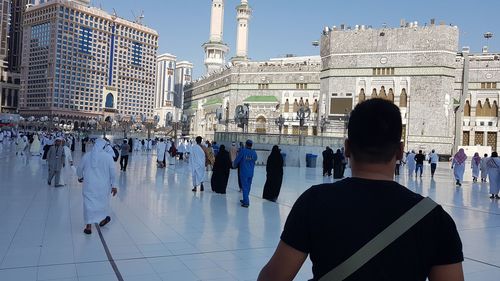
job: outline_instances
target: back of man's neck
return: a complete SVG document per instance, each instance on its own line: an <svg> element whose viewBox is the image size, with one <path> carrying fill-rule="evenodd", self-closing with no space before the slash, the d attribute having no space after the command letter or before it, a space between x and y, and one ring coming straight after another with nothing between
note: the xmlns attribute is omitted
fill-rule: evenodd
<svg viewBox="0 0 500 281"><path fill-rule="evenodd" d="M393 175L394 171L395 163L391 164L393 162L386 164L356 164L352 163L352 177L360 178L364 179L373 180L378 180L393 181L394 177Z"/></svg>

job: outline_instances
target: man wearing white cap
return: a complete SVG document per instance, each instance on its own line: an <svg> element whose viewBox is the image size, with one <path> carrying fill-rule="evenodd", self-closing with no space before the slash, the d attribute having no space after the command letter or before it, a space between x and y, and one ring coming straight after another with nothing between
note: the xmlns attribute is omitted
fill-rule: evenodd
<svg viewBox="0 0 500 281"><path fill-rule="evenodd" d="M58 137L55 142L55 145L51 146L47 154L48 169L48 185L51 185L51 181L55 176L55 187L64 186L60 182L61 171L64 165L65 161L65 154L64 149L62 146L62 138Z"/></svg>
<svg viewBox="0 0 500 281"><path fill-rule="evenodd" d="M97 139L90 153L85 154L77 170L77 174L80 182L83 182L82 194L83 194L84 219L86 226L84 230L84 234L91 234L91 225L98 222L101 227L110 222L109 209L109 202L111 195L115 196L117 193L115 171L114 162L110 153L106 151L109 143L102 139Z"/></svg>

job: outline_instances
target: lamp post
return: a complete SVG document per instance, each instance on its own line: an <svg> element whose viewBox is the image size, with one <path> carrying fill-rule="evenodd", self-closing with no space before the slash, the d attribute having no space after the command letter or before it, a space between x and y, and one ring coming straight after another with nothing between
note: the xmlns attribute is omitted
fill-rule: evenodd
<svg viewBox="0 0 500 281"><path fill-rule="evenodd" d="M278 144L281 144L281 136L283 127L285 123L285 119L282 115L281 113L280 116L275 120L275 124L278 126L279 130L279 137Z"/></svg>
<svg viewBox="0 0 500 281"><path fill-rule="evenodd" d="M348 113L346 108L344 118L344 131L343 135L344 141L347 137L347 133L349 120L350 116L349 111Z"/></svg>
<svg viewBox="0 0 500 281"><path fill-rule="evenodd" d="M320 122L321 133L323 137L325 130L326 132L327 125L330 124L330 123L326 117L322 116Z"/></svg>
<svg viewBox="0 0 500 281"><path fill-rule="evenodd" d="M152 119L148 119L144 114L141 114L141 120L144 126L147 128L148 132L148 139L151 139L151 130L156 127L160 120L160 117L157 115L155 115Z"/></svg>
<svg viewBox="0 0 500 281"><path fill-rule="evenodd" d="M247 129L248 130L249 110L249 104L244 104L242 105L238 105L235 110L235 122L237 125L239 127L243 129L243 132L247 132L244 130Z"/></svg>
<svg viewBox="0 0 500 281"><path fill-rule="evenodd" d="M297 117L296 117L299 121L299 145L301 145L302 141L302 127L304 126L305 120L309 118L311 113L311 110L308 108L310 107L302 106L297 110Z"/></svg>

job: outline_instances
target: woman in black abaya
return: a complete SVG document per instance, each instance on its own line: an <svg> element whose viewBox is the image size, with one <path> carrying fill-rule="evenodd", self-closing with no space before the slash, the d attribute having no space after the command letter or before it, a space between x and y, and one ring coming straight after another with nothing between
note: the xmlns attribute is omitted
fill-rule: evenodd
<svg viewBox="0 0 500 281"><path fill-rule="evenodd" d="M333 157L333 163L334 179L339 179L343 178L342 172L343 168L343 156L340 149L337 149L337 150Z"/></svg>
<svg viewBox="0 0 500 281"><path fill-rule="evenodd" d="M279 147L275 145L272 150L272 151L267 160L266 170L267 174L266 177L266 181L263 192L263 198L268 200L274 202L276 201L279 195L282 183L283 175L283 159Z"/></svg>
<svg viewBox="0 0 500 281"><path fill-rule="evenodd" d="M215 162L212 169L211 186L213 191L217 193L225 194L232 164L229 152L225 150L225 146L221 145L218 153L215 159Z"/></svg>

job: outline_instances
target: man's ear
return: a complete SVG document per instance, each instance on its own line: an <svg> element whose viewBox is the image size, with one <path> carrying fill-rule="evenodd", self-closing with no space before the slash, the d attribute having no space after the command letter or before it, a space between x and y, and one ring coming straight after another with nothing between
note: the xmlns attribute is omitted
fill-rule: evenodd
<svg viewBox="0 0 500 281"><path fill-rule="evenodd" d="M404 151L404 142L400 142L400 146L396 154L396 160L401 160L403 159Z"/></svg>
<svg viewBox="0 0 500 281"><path fill-rule="evenodd" d="M351 153L350 149L349 140L347 139L345 139L344 144L344 153L347 158L350 158L351 157Z"/></svg>

